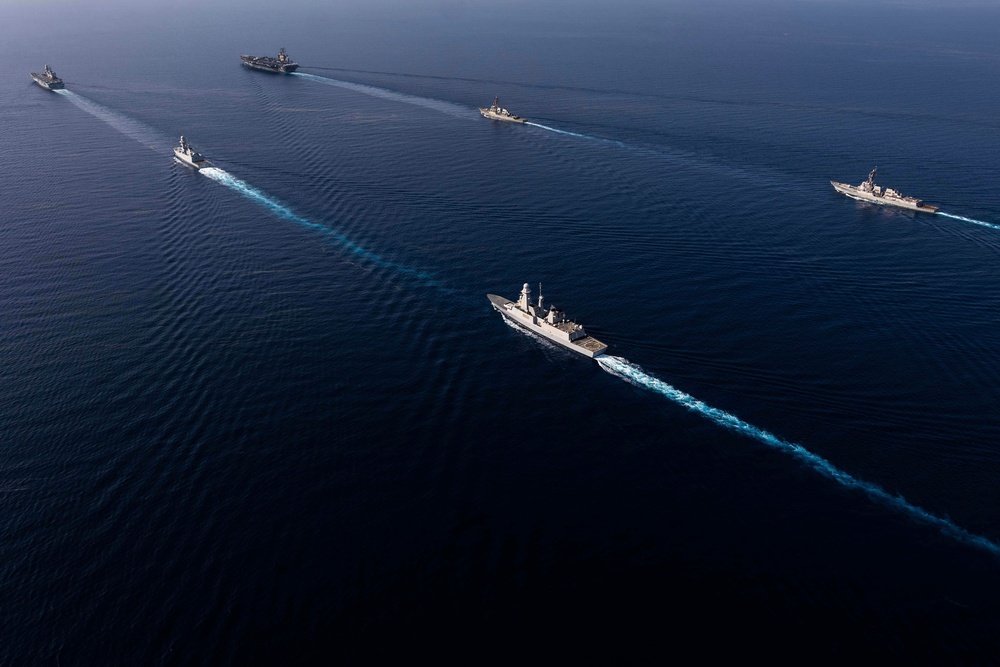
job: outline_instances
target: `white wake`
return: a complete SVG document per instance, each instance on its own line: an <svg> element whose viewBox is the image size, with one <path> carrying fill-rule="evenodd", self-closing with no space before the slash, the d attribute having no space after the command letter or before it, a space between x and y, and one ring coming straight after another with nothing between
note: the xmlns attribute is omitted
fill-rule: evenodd
<svg viewBox="0 0 1000 667"><path fill-rule="evenodd" d="M159 153L164 154L168 153L171 142L157 131L141 122L107 108L91 100L72 91L64 89L58 89L54 92L66 98L79 108L101 120L120 132Z"/></svg>
<svg viewBox="0 0 1000 667"><path fill-rule="evenodd" d="M949 218L987 227L993 229L1000 230L1000 225L993 224L988 222L982 221L961 216L938 211L937 214Z"/></svg>
<svg viewBox="0 0 1000 667"><path fill-rule="evenodd" d="M872 499L902 512L919 522L935 526L944 534L950 537L1000 555L1000 546L984 537L970 533L946 519L935 515L910 503L900 496L890 494L877 485L856 478L798 444L786 441L767 431L752 425L723 410L712 407L665 382L647 373L639 366L619 357L603 355L596 360L605 371L630 383L653 391L682 406L707 418L720 426L749 437L791 455L814 470L846 487L862 491Z"/></svg>
<svg viewBox="0 0 1000 667"><path fill-rule="evenodd" d="M373 86L344 81L307 73L295 72L292 75L327 85L343 88L378 98L419 106L441 112L456 117L467 119L473 119L478 117L465 107L448 102L411 95Z"/></svg>
<svg viewBox="0 0 1000 667"><path fill-rule="evenodd" d="M293 222L323 233L339 246L358 257L378 266L417 278L430 285L437 286L437 282L428 274L393 262L359 245L341 233L325 225L312 221L293 212L288 206L222 169L217 167L208 167L198 170L201 174L235 191L267 209L277 217Z"/></svg>

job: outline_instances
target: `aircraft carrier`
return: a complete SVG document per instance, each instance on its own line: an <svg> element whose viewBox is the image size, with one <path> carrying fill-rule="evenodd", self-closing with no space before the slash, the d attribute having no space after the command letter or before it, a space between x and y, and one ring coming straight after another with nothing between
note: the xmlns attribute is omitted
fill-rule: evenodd
<svg viewBox="0 0 1000 667"><path fill-rule="evenodd" d="M240 58L243 65L249 68L274 73L291 73L298 69L299 65L291 60L282 46L279 50L277 58L266 56L261 56L241 55Z"/></svg>
<svg viewBox="0 0 1000 667"><path fill-rule="evenodd" d="M568 349L593 359L605 353L608 346L587 334L582 325L567 319L563 311L553 307L545 309L540 284L537 303L531 303L531 292L528 283L524 283L518 302L513 302L503 297L492 294L487 295L492 305L505 319L530 332L539 335Z"/></svg>
<svg viewBox="0 0 1000 667"><path fill-rule="evenodd" d="M53 90L65 88L63 80L58 78L53 70L46 63L43 73L30 72L30 76L40 86L48 90Z"/></svg>
<svg viewBox="0 0 1000 667"><path fill-rule="evenodd" d="M904 196L895 190L875 185L874 180L877 171L877 167L870 172L867 181L857 186L831 181L830 182L836 191L858 200L871 202L876 204L894 206L912 210L933 213L937 211L939 207L924 204L922 200L912 197Z"/></svg>

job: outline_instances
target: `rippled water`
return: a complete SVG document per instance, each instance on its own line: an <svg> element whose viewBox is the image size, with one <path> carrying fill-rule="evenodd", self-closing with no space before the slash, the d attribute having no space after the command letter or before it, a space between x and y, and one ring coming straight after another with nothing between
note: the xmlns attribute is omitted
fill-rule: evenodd
<svg viewBox="0 0 1000 667"><path fill-rule="evenodd" d="M3 442L0 662L14 664L289 664L411 650L464 660L512 656L533 645L552 656L650 662L689 643L794 660L806 651L944 663L989 662L997 651L1000 439L998 142L996 8L896 7L891 27L848 20L868 5L705 5L596 7L330 8L305 4L273 17L255 5L119 10L55 4L45 31L22 6L0 9L11 54L1 80L4 133L0 422ZM515 296L524 282L545 284L545 294L611 348L598 363L505 326L484 295ZM938 216L871 206L834 193L829 180L859 183L877 163L880 183L942 207ZM283 44L303 68L292 77L241 69L238 53L274 53ZM214 164L199 173L170 160L181 133ZM528 125L488 123L475 110L497 96ZM48 62L67 83L66 91L48 94L27 77Z"/></svg>

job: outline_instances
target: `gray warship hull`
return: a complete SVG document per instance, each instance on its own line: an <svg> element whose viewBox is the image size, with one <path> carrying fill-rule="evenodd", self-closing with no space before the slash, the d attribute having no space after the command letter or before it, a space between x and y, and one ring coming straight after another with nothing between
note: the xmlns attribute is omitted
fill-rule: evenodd
<svg viewBox="0 0 1000 667"><path fill-rule="evenodd" d="M180 139L180 145L174 148L174 157L177 162L197 170L212 166L212 163L206 160L200 153L196 152L182 135Z"/></svg>
<svg viewBox="0 0 1000 667"><path fill-rule="evenodd" d="M884 188L874 184L874 180L877 168L870 173L866 182L856 186L838 182L829 181L836 191L856 200L922 212L933 213L937 211L938 207L925 204L922 200L912 197L905 196L890 188Z"/></svg>
<svg viewBox="0 0 1000 667"><path fill-rule="evenodd" d="M271 73L282 74L286 74L294 72L298 69L299 65L291 61L284 49L285 48L281 48L277 58L266 56L261 56L241 55L240 58L243 65L248 68Z"/></svg>
<svg viewBox="0 0 1000 667"><path fill-rule="evenodd" d="M581 325L565 319L557 309L551 308L546 311L541 305L541 296L539 296L539 305L530 304L530 292L526 283L518 303L492 293L487 295L493 307L497 311L509 322L529 332L540 336L565 348L589 358L595 358L604 354L608 346L587 334Z"/></svg>
<svg viewBox="0 0 1000 667"><path fill-rule="evenodd" d="M196 170L211 166L211 163L204 159L198 160L193 159L188 155L175 147L174 152L175 160L183 165L188 166Z"/></svg>
<svg viewBox="0 0 1000 667"><path fill-rule="evenodd" d="M273 65L254 62L251 60L242 60L243 65L251 69L272 73L283 74L292 73L298 69L298 64L271 66Z"/></svg>
<svg viewBox="0 0 1000 667"><path fill-rule="evenodd" d="M481 115L486 118L493 120L517 123L525 123L526 119L513 114L501 105L498 97L495 98L491 107L479 108Z"/></svg>
<svg viewBox="0 0 1000 667"><path fill-rule="evenodd" d="M493 120L516 123L525 123L527 119L512 115L505 115L493 112L488 108L479 108L482 116L489 119Z"/></svg>
<svg viewBox="0 0 1000 667"><path fill-rule="evenodd" d="M43 73L30 72L30 75L34 82L45 89L52 91L65 88L64 82L59 78L55 74L47 64Z"/></svg>

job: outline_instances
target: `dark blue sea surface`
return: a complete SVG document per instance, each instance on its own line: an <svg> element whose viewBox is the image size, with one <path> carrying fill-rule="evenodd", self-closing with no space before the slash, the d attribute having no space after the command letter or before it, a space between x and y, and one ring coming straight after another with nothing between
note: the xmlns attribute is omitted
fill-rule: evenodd
<svg viewBox="0 0 1000 667"><path fill-rule="evenodd" d="M0 313L0 665L185 665L308 664L403 655L474 664L521 659L656 663L683 655L804 663L827 657L932 664L995 664L1000 648L1000 94L1000 8L993 3L869 2L619 3L520 2L419 4L243 3L16 3L0 6ZM593 362L511 328L489 307L487 292L514 298L526 281L610 346L608 359ZM937 215L873 206L836 194L829 180L860 183L877 164L877 182L941 207ZM292 76L243 69L239 53L275 55L282 45L302 68ZM171 160L181 134L215 164L200 174ZM529 125L489 122L476 111L496 96ZM40 89L27 75L49 63L67 85L59 94Z"/></svg>

